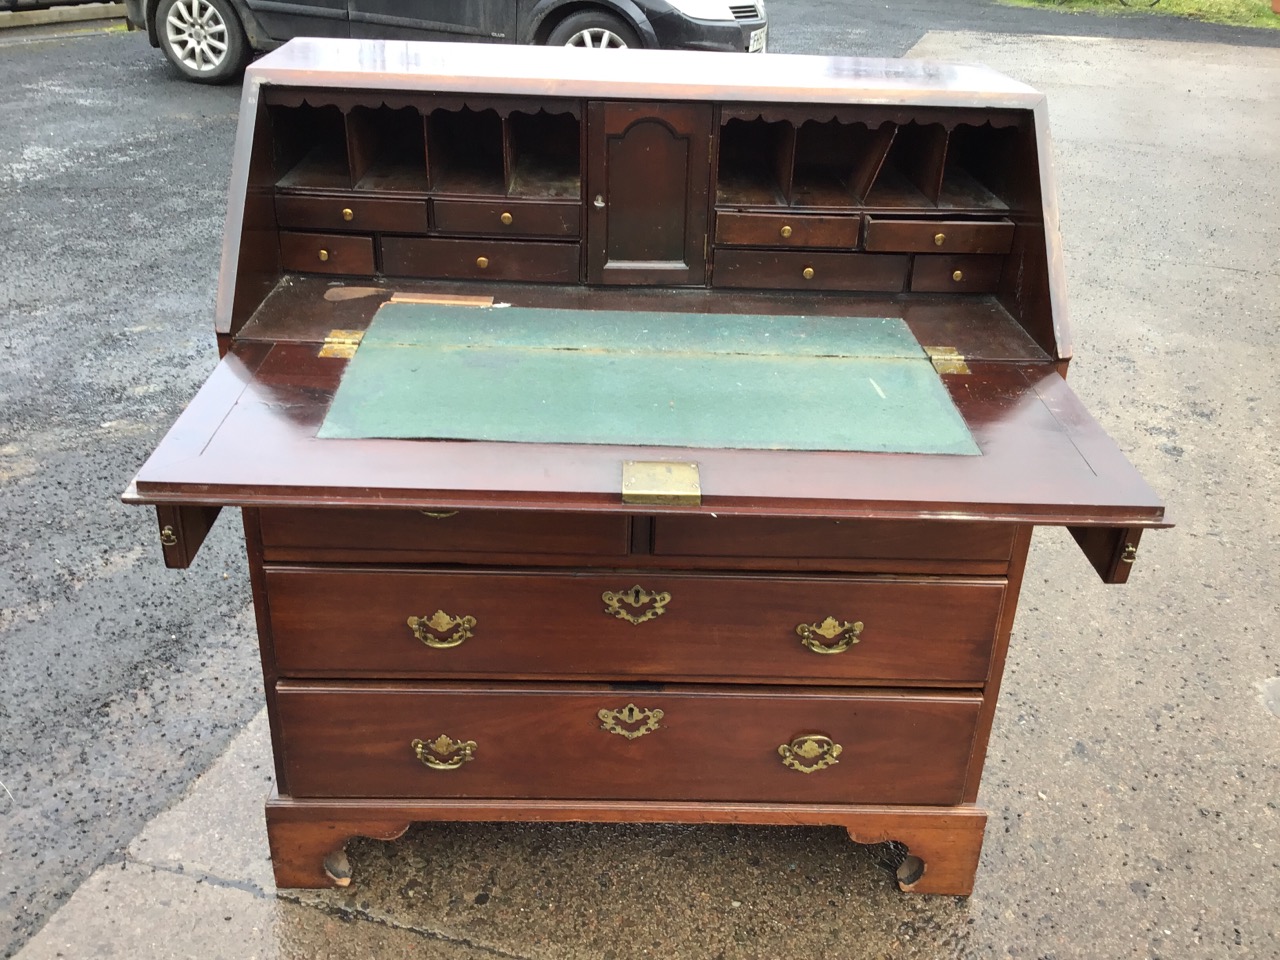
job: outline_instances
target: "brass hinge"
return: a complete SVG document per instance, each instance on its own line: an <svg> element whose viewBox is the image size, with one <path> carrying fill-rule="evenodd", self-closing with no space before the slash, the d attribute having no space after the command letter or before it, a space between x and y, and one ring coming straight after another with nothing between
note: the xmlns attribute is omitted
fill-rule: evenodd
<svg viewBox="0 0 1280 960"><path fill-rule="evenodd" d="M701 505L701 491L698 463L658 461L622 461L622 502L630 504L663 505Z"/></svg>
<svg viewBox="0 0 1280 960"><path fill-rule="evenodd" d="M939 374L958 374L967 375L971 373L965 358L955 347L947 346L925 346L924 349Z"/></svg>
<svg viewBox="0 0 1280 960"><path fill-rule="evenodd" d="M363 331L357 330L333 329L325 338L318 357L341 358L349 359L354 356L363 336Z"/></svg>

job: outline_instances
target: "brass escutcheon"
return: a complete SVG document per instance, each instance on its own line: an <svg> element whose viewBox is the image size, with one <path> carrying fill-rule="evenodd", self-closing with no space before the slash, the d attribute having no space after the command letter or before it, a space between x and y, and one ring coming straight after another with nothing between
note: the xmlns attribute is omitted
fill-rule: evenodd
<svg viewBox="0 0 1280 960"><path fill-rule="evenodd" d="M666 605L671 599L670 593L664 592L651 594L638 585L628 590L618 592L606 591L601 595L605 605L605 612L633 624L639 624L664 614ZM622 607L623 602L635 610L650 604L644 612L638 615L633 614Z"/></svg>
<svg viewBox="0 0 1280 960"><path fill-rule="evenodd" d="M489 265L489 259L483 256L479 256L476 261L476 266L481 269L486 269Z"/></svg>
<svg viewBox="0 0 1280 960"><path fill-rule="evenodd" d="M178 541L174 528L170 525L165 525L160 532L160 541L162 545L167 547L176 545Z"/></svg>
<svg viewBox="0 0 1280 960"><path fill-rule="evenodd" d="M597 715L602 722L601 729L624 737L629 740L633 740L659 729L659 721L664 717L664 711L660 709L645 709L637 707L634 703L630 703L618 710L600 709Z"/></svg>
<svg viewBox="0 0 1280 960"><path fill-rule="evenodd" d="M349 222L353 220L354 213L352 209L348 208L343 208L341 212L343 220Z"/></svg>
<svg viewBox="0 0 1280 960"><path fill-rule="evenodd" d="M942 246L945 242L945 234L940 232L935 235L933 239L936 246Z"/></svg>
<svg viewBox="0 0 1280 960"><path fill-rule="evenodd" d="M328 262L330 255L328 249L320 249L318 252L318 259L323 262Z"/></svg>
<svg viewBox="0 0 1280 960"><path fill-rule="evenodd" d="M802 272L802 275L804 279L808 280L813 278L815 274L814 268L810 267L805 267Z"/></svg>
<svg viewBox="0 0 1280 960"><path fill-rule="evenodd" d="M952 277L953 281L958 282L962 281L964 278L963 272L961 270L957 270L953 272Z"/></svg>
<svg viewBox="0 0 1280 960"><path fill-rule="evenodd" d="M441 733L435 740L428 742L416 738L410 743L418 760L432 770L445 771L455 770L474 759L477 743L473 741L456 741Z"/></svg>
<svg viewBox="0 0 1280 960"><path fill-rule="evenodd" d="M794 629L805 647L818 654L840 654L859 641L860 634L864 626L862 622L840 622L829 616L819 624L800 624Z"/></svg>
<svg viewBox="0 0 1280 960"><path fill-rule="evenodd" d="M778 747L778 752L785 767L807 774L827 768L837 763L843 747L825 735L812 734L797 737L788 744L783 744Z"/></svg>
<svg viewBox="0 0 1280 960"><path fill-rule="evenodd" d="M513 215L509 212L503 212L500 217L500 222L504 225L508 225L512 224L513 220Z"/></svg>
<svg viewBox="0 0 1280 960"><path fill-rule="evenodd" d="M783 225L780 230L780 236L783 238L791 238L793 231L791 225Z"/></svg>
<svg viewBox="0 0 1280 960"><path fill-rule="evenodd" d="M446 649L458 646L473 635L470 629L476 626L477 621L473 616L452 617L439 608L430 618L408 617L406 622L417 639L426 645L435 649ZM450 630L454 631L446 636L438 636Z"/></svg>

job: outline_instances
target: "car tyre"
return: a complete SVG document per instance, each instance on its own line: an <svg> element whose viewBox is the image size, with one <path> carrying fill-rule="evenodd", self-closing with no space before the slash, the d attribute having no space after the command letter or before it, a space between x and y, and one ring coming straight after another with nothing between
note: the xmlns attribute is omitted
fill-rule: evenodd
<svg viewBox="0 0 1280 960"><path fill-rule="evenodd" d="M230 0L161 0L156 11L156 32L163 52L185 77L196 82L215 84L227 82L240 74L247 62L250 52L246 35Z"/></svg>
<svg viewBox="0 0 1280 960"><path fill-rule="evenodd" d="M615 15L598 11L583 11L569 15L553 28L547 37L546 45L602 49L640 48L642 44L638 35L630 25Z"/></svg>

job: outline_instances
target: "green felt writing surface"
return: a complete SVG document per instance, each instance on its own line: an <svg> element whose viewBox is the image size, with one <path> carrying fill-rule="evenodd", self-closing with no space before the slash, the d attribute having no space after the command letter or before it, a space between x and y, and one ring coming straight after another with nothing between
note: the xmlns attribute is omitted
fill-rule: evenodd
<svg viewBox="0 0 1280 960"><path fill-rule="evenodd" d="M977 448L931 364L902 321L890 318L821 318L448 307L389 303L379 311L346 371L319 435L323 438L418 438L759 449L828 450L976 454Z"/></svg>

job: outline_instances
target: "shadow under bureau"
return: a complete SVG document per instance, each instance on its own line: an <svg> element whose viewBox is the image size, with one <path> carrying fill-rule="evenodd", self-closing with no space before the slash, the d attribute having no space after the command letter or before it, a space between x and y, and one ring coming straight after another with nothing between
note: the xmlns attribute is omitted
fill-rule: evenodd
<svg viewBox="0 0 1280 960"><path fill-rule="evenodd" d="M277 884L317 887L350 879L342 846L353 836L393 838L417 820L568 820L841 825L859 842L901 841L910 853L897 874L903 890L966 895L972 888L987 814L975 803L1031 534L1037 524L1067 527L1104 581L1126 580L1144 528L1167 526L1162 505L1065 384L1070 348L1043 97L989 70L915 62L643 52L604 58L542 48L299 40L262 59L246 73L216 316L221 363L124 494L128 502L156 505L165 562L187 567L222 506L242 508L275 757L277 791L266 803ZM854 318L879 318L905 338L972 450L953 454L886 446L636 442L625 428L591 442L470 435L324 436L343 390L387 313L475 319L476 336L510 316L500 347L538 349L545 324L665 320L662 364L717 345L716 323L747 331L737 357L808 323L816 355L781 349L766 368L790 401L811 387L796 371L842 350L824 345ZM568 424L587 418L625 378L587 377L608 343L568 358L548 397L589 384ZM800 416L876 424L882 408L834 388L800 404ZM737 409L704 429L737 427L760 394L748 377ZM434 379L410 385L429 407L458 391ZM716 403L717 380L701 373L686 380L698 399ZM490 419L516 423L517 394Z"/></svg>

